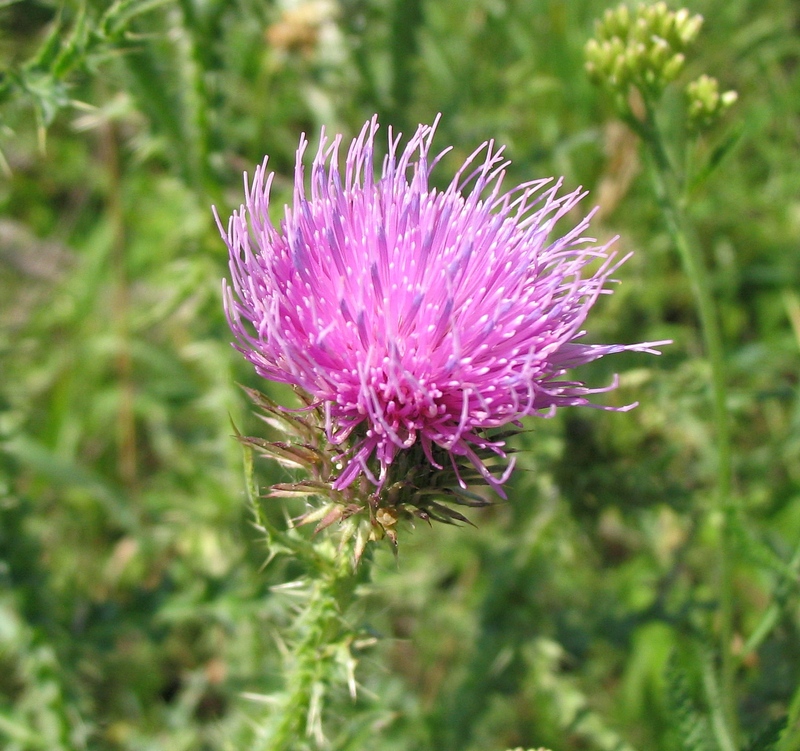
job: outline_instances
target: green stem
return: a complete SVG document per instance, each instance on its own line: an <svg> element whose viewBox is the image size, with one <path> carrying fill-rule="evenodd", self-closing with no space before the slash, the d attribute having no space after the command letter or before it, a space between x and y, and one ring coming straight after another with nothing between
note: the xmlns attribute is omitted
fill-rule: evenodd
<svg viewBox="0 0 800 751"><path fill-rule="evenodd" d="M711 716L711 725L718 745L721 751L736 751L739 747L734 737L735 727L727 716L727 708L724 694L720 690L711 657L702 654L701 658L703 665L703 681Z"/></svg>
<svg viewBox="0 0 800 751"><path fill-rule="evenodd" d="M637 129L651 155L654 167L651 172L658 202L669 234L678 252L685 271L689 279L698 310L706 353L710 364L717 449L716 484L715 503L720 525L719 558L720 594L720 634L721 666L720 687L729 734L735 741L738 737L738 724L734 698L735 661L731 649L733 630L733 605L731 559L732 527L734 508L732 496L732 463L731 430L728 410L724 352L720 327L708 271L700 247L689 241L684 213L680 199L680 183L671 164L662 136L658 127L652 103L645 100L646 118Z"/></svg>
<svg viewBox="0 0 800 751"><path fill-rule="evenodd" d="M251 747L252 751L285 751L307 747L303 740L309 736L316 736L318 746L322 745L322 712L326 690L341 681L342 667L346 672L346 680L353 695L355 691L355 661L350 652L350 646L356 634L344 618L356 598L356 585L368 578L372 557L369 547L354 570L356 535L346 538L337 546L329 538L322 536L308 539L293 528L284 531L276 527L261 509L259 489L254 475L253 450L244 441L238 429L233 424L234 433L243 443L243 463L246 493L254 514L256 528L265 535L270 560L280 552L304 564L308 572L304 583L307 588L306 596L289 628L289 642L284 665L285 685L272 707L268 720L259 731Z"/></svg>
<svg viewBox="0 0 800 751"><path fill-rule="evenodd" d="M281 751L303 747L303 739L310 736L315 737L319 746L322 742L322 707L326 690L337 681L334 673L338 671L340 663L337 648L347 644L351 635L343 617L354 599L356 586L369 562L362 561L358 574L353 572L351 558L347 553L347 545L330 559L330 565L309 579L311 590L305 606L292 627L294 641L286 658L286 685L277 705L273 710L266 738L259 738L252 751Z"/></svg>

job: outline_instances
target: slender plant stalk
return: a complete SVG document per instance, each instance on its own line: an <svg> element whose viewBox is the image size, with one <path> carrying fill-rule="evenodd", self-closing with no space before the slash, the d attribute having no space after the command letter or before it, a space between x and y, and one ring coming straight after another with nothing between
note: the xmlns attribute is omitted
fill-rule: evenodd
<svg viewBox="0 0 800 751"><path fill-rule="evenodd" d="M711 657L701 656L703 663L703 682L710 707L711 723L720 751L737 751L739 747L734 735L736 728L731 722L730 718L726 717L727 712L726 699L720 688Z"/></svg>
<svg viewBox="0 0 800 751"><path fill-rule="evenodd" d="M115 277L114 313L118 336L116 364L117 374L121 388L117 424L118 470L121 479L129 489L137 483L137 442L134 406L135 398L130 347L130 297L126 266L127 232L122 193L122 181L118 137L114 124L109 122L104 124L101 130L103 153L108 170L110 186L109 199L109 214L113 229L111 260Z"/></svg>
<svg viewBox="0 0 800 751"><path fill-rule="evenodd" d="M678 252L685 271L689 279L698 310L706 353L710 364L717 452L715 509L719 517L720 635L721 669L720 692L727 728L726 733L735 745L738 735L738 723L734 697L735 661L731 650L733 626L733 603L731 553L733 513L735 509L732 494L732 457L730 421L727 406L727 393L724 352L719 321L706 262L698 245L690 241L682 198L682 182L675 173L656 119L653 103L644 96L645 114L643 122L630 117L629 122L642 139L651 157L651 174L656 195L669 235Z"/></svg>

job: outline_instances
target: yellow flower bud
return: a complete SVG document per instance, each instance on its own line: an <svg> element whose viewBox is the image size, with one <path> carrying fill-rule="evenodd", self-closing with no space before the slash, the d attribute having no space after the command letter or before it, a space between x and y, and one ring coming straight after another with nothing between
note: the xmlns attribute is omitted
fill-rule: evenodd
<svg viewBox="0 0 800 751"><path fill-rule="evenodd" d="M682 69L685 62L685 56L681 53L677 53L665 64L662 70L662 76L666 83L675 79Z"/></svg>

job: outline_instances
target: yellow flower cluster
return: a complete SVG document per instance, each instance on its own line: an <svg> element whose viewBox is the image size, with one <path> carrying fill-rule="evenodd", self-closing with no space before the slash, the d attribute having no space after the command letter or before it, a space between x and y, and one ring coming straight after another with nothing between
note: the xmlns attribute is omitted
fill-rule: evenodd
<svg viewBox="0 0 800 751"><path fill-rule="evenodd" d="M658 96L666 85L675 79L682 69L685 61L684 51L695 39L703 22L702 15L692 15L686 8L671 12L665 3L659 2L653 5L640 5L632 13L626 4L607 11L596 24L596 36L586 44L586 68L592 80L624 92L632 85Z"/></svg>
<svg viewBox="0 0 800 751"><path fill-rule="evenodd" d="M704 74L687 85L688 108L688 114L691 127L698 130L708 127L714 123L718 117L737 101L738 95L736 91L730 90L723 93L719 93L719 85L717 79Z"/></svg>

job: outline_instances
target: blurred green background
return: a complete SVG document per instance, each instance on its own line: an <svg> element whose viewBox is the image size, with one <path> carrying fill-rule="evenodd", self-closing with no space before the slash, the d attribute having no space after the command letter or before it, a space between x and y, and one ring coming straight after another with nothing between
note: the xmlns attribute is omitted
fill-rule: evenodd
<svg viewBox="0 0 800 751"><path fill-rule="evenodd" d="M351 138L372 114L407 133L443 113L435 144L455 147L436 173L445 185L458 162L489 137L508 145L509 184L553 174L592 190L585 209L600 205L593 232L636 254L620 271L621 285L592 312L587 340L600 343L673 338L662 359L623 354L584 369L584 379L600 386L619 370L623 383L604 403L642 403L628 414L565 410L553 421L529 421L508 502L470 514L477 527L404 530L398 559L381 549L360 616L375 640L360 645L358 700L336 696L327 749L492 751L520 745L562 749L713 749L704 715L705 638L714 635L717 588L714 526L708 519L714 459L708 380L691 294L651 196L634 136L619 123L584 74L582 49L606 3L589 0L157 0L88 3L3 0L0 5L0 747L6 750L246 749L267 706L242 694L267 694L280 685L280 628L292 612L291 595L271 587L297 575L290 560L267 558L245 501L240 452L229 420L253 434L261 430L236 382L270 390L231 347L219 290L228 262L209 206L226 218L243 198L242 174L270 154L276 219L290 193L295 148L301 131L315 140L321 125ZM735 627L739 716L750 738L800 704L800 617L797 573L800 562L800 419L797 394L800 333L800 7L795 0L696 0L688 5L707 19L685 79L707 72L741 95L726 124L742 123L741 141L689 208L712 271L726 338L741 522L737 527ZM286 479L282 471L261 461L260 482ZM668 117L683 106L676 95L666 101ZM279 524L287 512L277 504L266 508ZM800 747L790 732L781 751Z"/></svg>

